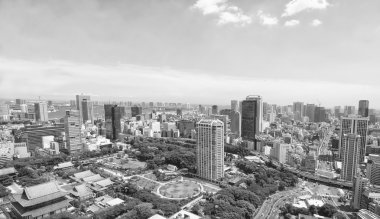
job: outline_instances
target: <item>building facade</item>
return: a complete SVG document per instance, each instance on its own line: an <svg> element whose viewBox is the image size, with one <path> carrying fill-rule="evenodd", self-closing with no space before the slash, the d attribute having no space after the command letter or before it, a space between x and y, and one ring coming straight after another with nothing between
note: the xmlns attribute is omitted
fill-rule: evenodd
<svg viewBox="0 0 380 219"><path fill-rule="evenodd" d="M359 135L353 134L346 134L343 136L342 143L342 164L341 177L343 180L350 181L352 182L357 173L357 169L359 164L360 151L361 145L361 138L363 138Z"/></svg>
<svg viewBox="0 0 380 219"><path fill-rule="evenodd" d="M34 105L36 120L37 121L43 122L48 121L48 106L46 102L38 102L40 103L35 103Z"/></svg>
<svg viewBox="0 0 380 219"><path fill-rule="evenodd" d="M118 139L119 132L120 133L122 133L123 129L123 124L122 120L125 115L125 107L110 104L106 104L105 106L104 104L105 114L105 120L106 134L106 138L113 140Z"/></svg>
<svg viewBox="0 0 380 219"><path fill-rule="evenodd" d="M66 111L66 115L64 119L66 142L67 148L69 153L75 153L80 152L83 150L83 146L81 130L82 122L80 115L80 112L77 110L72 110L70 111Z"/></svg>
<svg viewBox="0 0 380 219"><path fill-rule="evenodd" d="M197 165L198 175L202 178L210 180L216 180L224 176L224 125L221 121L217 120L209 120L203 119L197 123Z"/></svg>
<svg viewBox="0 0 380 219"><path fill-rule="evenodd" d="M360 100L359 103L359 107L358 114L363 117L368 117L369 115L369 101L367 100Z"/></svg>
<svg viewBox="0 0 380 219"><path fill-rule="evenodd" d="M263 120L262 109L262 100L261 96L249 96L242 102L241 127L241 136L245 139L250 140L254 140L256 135L262 132L262 124Z"/></svg>
<svg viewBox="0 0 380 219"><path fill-rule="evenodd" d="M367 142L368 125L369 119L367 118L360 117L354 116L350 116L352 117L342 117L341 121L340 140L340 144L339 142L340 147L339 151L340 155L340 159L342 156L342 140L345 134L354 134L359 135L361 136L360 151L360 161L361 163L364 159L366 142Z"/></svg>

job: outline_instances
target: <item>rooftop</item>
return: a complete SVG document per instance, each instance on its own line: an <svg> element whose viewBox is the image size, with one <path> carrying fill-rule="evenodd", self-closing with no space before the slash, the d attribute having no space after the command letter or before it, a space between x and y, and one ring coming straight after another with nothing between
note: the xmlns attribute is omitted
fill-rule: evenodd
<svg viewBox="0 0 380 219"><path fill-rule="evenodd" d="M0 169L0 176L11 174L15 173L17 172L14 167L8 167L10 168L6 168Z"/></svg>
<svg viewBox="0 0 380 219"><path fill-rule="evenodd" d="M75 178L80 179L91 176L96 175L92 172L90 171L92 170L86 170L88 171L78 172L80 173L75 173L74 176Z"/></svg>

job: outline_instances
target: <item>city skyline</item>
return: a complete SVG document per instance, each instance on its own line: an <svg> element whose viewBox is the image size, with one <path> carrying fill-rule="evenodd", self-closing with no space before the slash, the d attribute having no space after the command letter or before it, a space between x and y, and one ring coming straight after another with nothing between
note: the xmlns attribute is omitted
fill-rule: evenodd
<svg viewBox="0 0 380 219"><path fill-rule="evenodd" d="M198 0L157 3L149 1L112 1L88 1L80 3L65 1L36 1L32 3L24 1L5 1L1 3L0 24L0 41L7 42L0 46L0 97L16 98L21 96L29 98L45 97L59 99L67 99L78 93L88 93L100 100L107 100L112 97L134 101L166 99L171 102L180 102L226 104L231 100L251 94L257 94L264 97L263 101L282 105L298 101L326 106L343 105L356 105L359 99L368 99L371 103L370 107L379 108L380 102L375 102L380 96L376 71L380 67L377 61L380 31L379 16L376 9L380 7L380 2L373 0L364 3L339 0L298 0L277 2L237 0ZM366 16L352 16L358 10L365 11ZM14 84L23 84L15 90ZM209 94L199 96L199 92Z"/></svg>

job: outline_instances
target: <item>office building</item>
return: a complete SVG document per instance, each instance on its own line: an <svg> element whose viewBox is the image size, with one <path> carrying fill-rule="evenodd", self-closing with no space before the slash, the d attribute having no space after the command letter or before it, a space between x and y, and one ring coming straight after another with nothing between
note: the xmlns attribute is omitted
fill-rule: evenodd
<svg viewBox="0 0 380 219"><path fill-rule="evenodd" d="M294 119L297 121L302 121L302 117L304 116L304 106L303 102L294 102L293 105L293 109Z"/></svg>
<svg viewBox="0 0 380 219"><path fill-rule="evenodd" d="M361 141L360 146L363 148L360 148L360 161L361 163L364 159L365 152L365 148L367 140L368 125L369 119L367 118L360 117L354 116L350 116L352 117L342 117L341 119L340 138L340 142L339 144L340 148L339 152L341 158L342 150L342 140L345 134L350 134L360 135L361 137Z"/></svg>
<svg viewBox="0 0 380 219"><path fill-rule="evenodd" d="M291 146L290 144L286 144L278 141L276 142L274 142L273 147L271 151L271 158L272 158L280 163L284 164L287 162L288 158L288 153L291 148Z"/></svg>
<svg viewBox="0 0 380 219"><path fill-rule="evenodd" d="M356 111L355 106L345 106L344 109L344 116L355 115L356 115Z"/></svg>
<svg viewBox="0 0 380 219"><path fill-rule="evenodd" d="M376 154L369 154L366 170L366 178L369 179L370 183L375 185L379 185L380 187L380 155Z"/></svg>
<svg viewBox="0 0 380 219"><path fill-rule="evenodd" d="M215 115L219 114L218 110L218 106L217 105L213 105L212 108L212 114Z"/></svg>
<svg viewBox="0 0 380 219"><path fill-rule="evenodd" d="M28 113L28 105L26 104L21 104L20 107L21 113L25 113L24 114Z"/></svg>
<svg viewBox="0 0 380 219"><path fill-rule="evenodd" d="M80 119L83 124L83 103L82 105L83 100L87 100L89 103L91 100L91 99L89 95L85 95L81 94L82 95L76 95L76 107L79 112L79 115L81 119Z"/></svg>
<svg viewBox="0 0 380 219"><path fill-rule="evenodd" d="M26 104L26 100L20 99L16 99L15 103L16 101L16 105Z"/></svg>
<svg viewBox="0 0 380 219"><path fill-rule="evenodd" d="M315 122L315 108L316 108L315 104L307 104L306 107L305 112L306 110L305 115L309 118L309 122Z"/></svg>
<svg viewBox="0 0 380 219"><path fill-rule="evenodd" d="M355 209L361 209L362 201L362 195L364 191L366 186L369 184L369 180L368 179L361 176L356 176L353 181L353 190L352 207Z"/></svg>
<svg viewBox="0 0 380 219"><path fill-rule="evenodd" d="M191 130L195 129L195 123L194 121L186 120L181 120L177 122L178 130L180 134L180 137L187 138L191 138Z"/></svg>
<svg viewBox="0 0 380 219"><path fill-rule="evenodd" d="M131 115L132 117L136 117L137 115L141 115L142 113L142 107L138 106L132 106L131 109Z"/></svg>
<svg viewBox="0 0 380 219"><path fill-rule="evenodd" d="M106 138L113 140L118 139L119 132L120 133L122 133L123 129L123 124L122 120L125 115L125 107L110 104L106 104L104 105L105 113L105 118L106 134Z"/></svg>
<svg viewBox="0 0 380 219"><path fill-rule="evenodd" d="M232 111L230 115L231 118L229 119L231 120L230 125L231 132L238 136L239 138L241 135L241 116L240 112L236 111Z"/></svg>
<svg viewBox="0 0 380 219"><path fill-rule="evenodd" d="M28 152L29 151L35 151L36 148L42 148L43 146L43 137L46 136L52 136L57 137L64 136L65 134L64 124L57 124L53 126L44 126L46 127L38 126L26 126L21 135L22 135L22 141L27 143Z"/></svg>
<svg viewBox="0 0 380 219"><path fill-rule="evenodd" d="M239 104L237 100L231 100L231 110L234 111L239 111Z"/></svg>
<svg viewBox="0 0 380 219"><path fill-rule="evenodd" d="M369 101L367 100L360 100L359 102L359 106L358 115L362 116L363 117L368 117L369 115Z"/></svg>
<svg viewBox="0 0 380 219"><path fill-rule="evenodd" d="M336 118L340 118L341 114L341 106L335 106L334 109L334 115Z"/></svg>
<svg viewBox="0 0 380 219"><path fill-rule="evenodd" d="M82 122L85 123L88 121L91 121L92 124L94 122L93 113L93 106L92 102L86 99L83 99L81 102L82 108L81 106L82 114L81 112L82 118Z"/></svg>
<svg viewBox="0 0 380 219"><path fill-rule="evenodd" d="M48 121L48 107L46 102L38 102L40 103L35 103L34 106L36 118L36 121L45 122L43 121Z"/></svg>
<svg viewBox="0 0 380 219"><path fill-rule="evenodd" d="M254 140L256 135L262 132L262 124L263 120L262 109L262 100L261 96L247 96L246 101L245 99L242 103L241 126L241 135L243 139L250 140Z"/></svg>
<svg viewBox="0 0 380 219"><path fill-rule="evenodd" d="M326 122L326 111L324 107L315 107L314 116L314 122Z"/></svg>
<svg viewBox="0 0 380 219"><path fill-rule="evenodd" d="M356 134L346 134L343 136L342 143L342 158L342 164L341 177L343 180L350 181L352 182L357 173L357 169L359 166L359 162L361 143L361 136Z"/></svg>
<svg viewBox="0 0 380 219"><path fill-rule="evenodd" d="M223 123L218 120L209 120L203 119L197 123L197 167L198 175L202 178L210 180L216 180L224 176L224 130Z"/></svg>
<svg viewBox="0 0 380 219"><path fill-rule="evenodd" d="M9 105L3 104L5 105L0 105L0 116L10 115L9 114Z"/></svg>
<svg viewBox="0 0 380 219"><path fill-rule="evenodd" d="M177 107L176 112L177 116L182 116L182 109L178 108Z"/></svg>
<svg viewBox="0 0 380 219"><path fill-rule="evenodd" d="M65 131L66 139L66 143L69 154L74 153L81 152L83 149L82 137L81 130L82 123L80 115L79 110L72 110L70 111L66 111L66 115L64 119Z"/></svg>

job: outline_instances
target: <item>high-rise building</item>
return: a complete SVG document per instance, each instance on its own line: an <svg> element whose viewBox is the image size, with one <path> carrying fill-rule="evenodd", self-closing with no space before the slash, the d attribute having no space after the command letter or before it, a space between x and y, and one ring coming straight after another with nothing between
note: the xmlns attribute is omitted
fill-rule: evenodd
<svg viewBox="0 0 380 219"><path fill-rule="evenodd" d="M340 118L341 112L341 106L335 106L334 109L334 114L336 118Z"/></svg>
<svg viewBox="0 0 380 219"><path fill-rule="evenodd" d="M70 100L70 106L73 106L71 107L76 106L76 100Z"/></svg>
<svg viewBox="0 0 380 219"><path fill-rule="evenodd" d="M361 136L360 151L360 161L361 163L364 159L365 153L365 148L367 139L368 125L369 119L367 118L360 117L354 116L350 116L352 117L342 117L341 119L340 138L340 142L339 144L340 148L339 152L340 154L340 158L342 158L343 148L342 143L343 145L343 140L342 140L345 134L352 134L359 135Z"/></svg>
<svg viewBox="0 0 380 219"><path fill-rule="evenodd" d="M198 175L202 178L210 180L216 180L224 176L224 126L222 122L218 120L209 120L203 119L197 123L197 167Z"/></svg>
<svg viewBox="0 0 380 219"><path fill-rule="evenodd" d="M182 116L182 109L178 108L176 109L176 113L178 116Z"/></svg>
<svg viewBox="0 0 380 219"><path fill-rule="evenodd" d="M212 114L215 115L219 114L218 110L218 106L217 105L213 105L212 108Z"/></svg>
<svg viewBox="0 0 380 219"><path fill-rule="evenodd" d="M138 106L132 106L131 109L131 113L132 117L136 117L137 115L141 115L142 113L142 107Z"/></svg>
<svg viewBox="0 0 380 219"><path fill-rule="evenodd" d="M57 138L64 135L65 130L64 128L64 124L57 124L53 126L46 126L42 127L41 125L39 126L33 125L35 126L26 126L21 135L23 140L21 141L26 142L28 150L29 151L35 151L36 148L41 148L43 144L43 137L46 136L53 136Z"/></svg>
<svg viewBox="0 0 380 219"><path fill-rule="evenodd" d="M5 105L0 105L0 116L7 115L9 115L9 105L3 104Z"/></svg>
<svg viewBox="0 0 380 219"><path fill-rule="evenodd" d="M85 98L89 103L91 100L91 99L89 95L85 95L81 94L82 95L76 95L76 106L78 111L79 109L79 113L81 120L81 122L85 121L81 118L83 118L83 111L82 107L83 107L82 103Z"/></svg>
<svg viewBox="0 0 380 219"><path fill-rule="evenodd" d="M342 149L341 153L342 159L342 163L341 178L344 180L349 181L353 181L353 180L357 173L357 169L359 166L359 162L361 143L361 138L363 138L359 135L350 133L351 134L345 134L342 139Z"/></svg>
<svg viewBox="0 0 380 219"><path fill-rule="evenodd" d="M315 104L307 104L306 106L306 110L304 111L306 111L305 115L309 118L309 122L315 122L315 106L316 108Z"/></svg>
<svg viewBox="0 0 380 219"><path fill-rule="evenodd" d="M315 106L314 117L314 122L326 122L326 111L324 107L318 107L320 106L316 107Z"/></svg>
<svg viewBox="0 0 380 219"><path fill-rule="evenodd" d="M288 158L288 152L291 148L291 146L290 144L286 144L281 142L275 142L274 141L273 148L271 151L271 158L272 158L283 164L287 162Z"/></svg>
<svg viewBox="0 0 380 219"><path fill-rule="evenodd" d="M256 135L262 132L262 123L263 119L262 112L262 100L261 96L248 96L242 103L242 116L241 120L242 124L241 131L241 135L244 139L249 140L254 140Z"/></svg>
<svg viewBox="0 0 380 219"><path fill-rule="evenodd" d="M267 102L263 102L263 116L265 116L272 107L273 106L270 106Z"/></svg>
<svg viewBox="0 0 380 219"><path fill-rule="evenodd" d="M231 100L231 110L234 111L238 111L239 109L238 101L236 100Z"/></svg>
<svg viewBox="0 0 380 219"><path fill-rule="evenodd" d="M369 156L367 164L366 174L366 178L368 178L371 184L378 185L380 185L380 155L376 154L369 154Z"/></svg>
<svg viewBox="0 0 380 219"><path fill-rule="evenodd" d="M356 176L353 181L353 192L352 207L355 209L361 209L362 195L366 186L368 185L369 181L368 179L361 176Z"/></svg>
<svg viewBox="0 0 380 219"><path fill-rule="evenodd" d="M186 120L181 120L177 122L178 129L181 137L186 138L191 138L191 130L195 129L195 123L194 121Z"/></svg>
<svg viewBox="0 0 380 219"><path fill-rule="evenodd" d="M81 107L82 113L82 122L84 123L88 121L91 121L92 124L94 122L93 113L93 106L92 102L86 99L82 99L81 105L83 106Z"/></svg>
<svg viewBox="0 0 380 219"><path fill-rule="evenodd" d="M26 100L20 99L16 99L16 105L26 104Z"/></svg>
<svg viewBox="0 0 380 219"><path fill-rule="evenodd" d="M125 107L110 104L106 104L104 105L105 113L105 120L106 134L106 138L113 140L118 139L119 132L120 133L122 133L123 129L123 124L122 119L125 115Z"/></svg>
<svg viewBox="0 0 380 219"><path fill-rule="evenodd" d="M294 102L293 105L293 109L294 119L298 121L302 121L302 117L304 116L304 103L302 102Z"/></svg>
<svg viewBox="0 0 380 219"><path fill-rule="evenodd" d="M82 137L81 130L82 123L79 111L77 110L69 110L71 111L66 111L66 115L64 119L65 130L66 136L66 143L69 154L74 153L81 152L83 149Z"/></svg>
<svg viewBox="0 0 380 219"><path fill-rule="evenodd" d="M369 101L367 100L360 100L359 103L359 107L358 114L363 117L368 117L369 115Z"/></svg>
<svg viewBox="0 0 380 219"><path fill-rule="evenodd" d="M48 107L46 102L39 102L34 104L35 113L36 117L36 121L42 121L40 122L47 121L48 121Z"/></svg>
<svg viewBox="0 0 380 219"><path fill-rule="evenodd" d="M354 115L358 114L356 112L355 106L345 106L344 109L344 116Z"/></svg>
<svg viewBox="0 0 380 219"><path fill-rule="evenodd" d="M241 116L240 112L236 111L232 111L230 115L231 118L229 119L231 120L230 125L231 132L235 134L239 137L241 136Z"/></svg>
<svg viewBox="0 0 380 219"><path fill-rule="evenodd" d="M22 113L28 113L28 105L26 104L20 104L20 109Z"/></svg>

